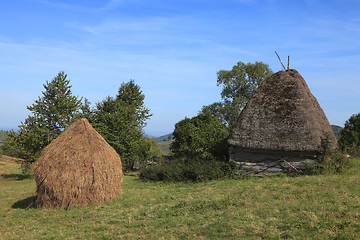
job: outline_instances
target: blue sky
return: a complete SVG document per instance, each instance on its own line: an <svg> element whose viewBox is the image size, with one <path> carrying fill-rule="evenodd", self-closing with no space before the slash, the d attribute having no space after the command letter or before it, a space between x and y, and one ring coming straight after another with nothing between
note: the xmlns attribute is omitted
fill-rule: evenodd
<svg viewBox="0 0 360 240"><path fill-rule="evenodd" d="M278 52L284 61L290 54L292 68L296 68L304 78L326 114L331 124L342 125L352 114L360 112L360 74L358 70L360 65L360 1L356 0L223 0L215 1L193 0L15 0L2 2L0 9L0 114L0 129L15 129L30 113L25 109L43 92L43 84L56 76L59 71L65 71L71 81L73 94L88 98L93 105L108 96L115 96L121 83L134 79L145 95L145 105L150 108L153 115L145 130L149 134L160 135L172 132L175 123L184 118L195 116L202 106L220 100L221 88L216 86L216 73L220 70L228 70L239 61L246 62L264 61L275 71L282 70L274 51Z"/></svg>

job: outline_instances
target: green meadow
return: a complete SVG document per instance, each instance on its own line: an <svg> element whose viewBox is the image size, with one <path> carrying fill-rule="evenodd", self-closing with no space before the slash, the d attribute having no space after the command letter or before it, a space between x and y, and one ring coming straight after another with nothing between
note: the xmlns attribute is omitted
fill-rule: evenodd
<svg viewBox="0 0 360 240"><path fill-rule="evenodd" d="M72 208L68 211L61 209L31 208L25 209L35 196L35 184L33 179L22 176L18 164L3 157L0 161L0 239L360 239L360 159L352 159L352 168L340 174L301 176L278 176L261 178L251 177L240 180L231 179L198 183L177 183L145 182L139 179L137 173L124 176L122 197L112 202Z"/></svg>

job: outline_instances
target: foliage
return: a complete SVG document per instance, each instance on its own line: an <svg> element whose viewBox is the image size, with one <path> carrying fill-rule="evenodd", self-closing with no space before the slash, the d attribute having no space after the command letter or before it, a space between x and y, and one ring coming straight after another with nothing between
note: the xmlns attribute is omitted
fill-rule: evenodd
<svg viewBox="0 0 360 240"><path fill-rule="evenodd" d="M162 156L163 154L163 153L159 147L159 145L155 138L146 138L146 140L148 143L150 147L149 150L152 157L156 157L158 158Z"/></svg>
<svg viewBox="0 0 360 240"><path fill-rule="evenodd" d="M332 143L329 133L323 138L321 140L321 145L318 147L321 151L317 162L313 164L308 166L304 172L308 174L331 174L343 172L345 170L350 168L351 166L349 158L346 158L342 152L338 149L334 149Z"/></svg>
<svg viewBox="0 0 360 240"><path fill-rule="evenodd" d="M40 155L43 148L48 145L48 129L41 127L40 123L36 121L36 118L29 116L26 120L20 124L18 133L13 130L8 132L8 137L4 145L5 154L11 156L23 159L30 164L35 161Z"/></svg>
<svg viewBox="0 0 360 240"><path fill-rule="evenodd" d="M90 101L86 98L84 98L84 102L81 106L81 117L88 119L88 120L92 118L92 114L93 114L90 105L91 107L91 105Z"/></svg>
<svg viewBox="0 0 360 240"><path fill-rule="evenodd" d="M262 62L248 63L239 62L230 70L220 70L217 74L217 85L223 87L221 94L222 102L216 102L208 106L203 106L202 112L209 111L226 125L230 129L237 119L242 110L257 88L261 85L264 80L273 74L273 72L268 65Z"/></svg>
<svg viewBox="0 0 360 240"><path fill-rule="evenodd" d="M318 161L321 163L328 161L328 160L333 152L334 152L334 150L332 146L332 140L329 133L328 133L325 135L326 136L321 138L321 143L319 147L320 152L318 157Z"/></svg>
<svg viewBox="0 0 360 240"><path fill-rule="evenodd" d="M173 133L174 140L171 144L170 147L173 153L176 158L183 157L189 159L189 161L195 159L210 159L215 158L219 160L226 160L228 152L226 140L228 136L228 133L225 127L217 118L213 116L207 111L192 118L186 118L176 123L174 132Z"/></svg>
<svg viewBox="0 0 360 240"><path fill-rule="evenodd" d="M36 100L35 103L26 108L32 113L19 126L19 131L17 132L12 130L8 132L8 137L5 143L6 152L8 155L24 159L28 163L32 163L40 156L42 149L46 146L76 119L80 117L81 99L72 95L70 82L67 78L67 75L63 72L59 72L57 76L53 78L53 80L43 85L45 89L42 93L43 95Z"/></svg>
<svg viewBox="0 0 360 240"><path fill-rule="evenodd" d="M7 135L5 131L1 130L0 131L0 146L5 142Z"/></svg>
<svg viewBox="0 0 360 240"><path fill-rule="evenodd" d="M146 166L147 162L153 159L157 159L161 157L163 155L155 138L141 138L140 144L139 147L136 158L138 160L142 163L142 167ZM135 170L133 169L128 169L131 170Z"/></svg>
<svg viewBox="0 0 360 240"><path fill-rule="evenodd" d="M328 155L327 156L324 161L320 161L312 164L309 164L306 169L303 173L312 175L315 174L315 175L322 174L333 174L340 173L350 168L351 168L351 162L349 158L345 157L343 153L337 150L332 152Z"/></svg>
<svg viewBox="0 0 360 240"><path fill-rule="evenodd" d="M48 143L55 138L73 122L78 116L81 105L81 99L72 95L70 81L67 76L64 72L59 72L57 76L51 81L43 85L46 90L42 92L43 96L38 98L35 103L26 108L37 118L42 128L44 126L48 133Z"/></svg>
<svg viewBox="0 0 360 240"><path fill-rule="evenodd" d="M143 128L146 124L146 120L150 118L151 116L149 109L144 106L144 101L145 97L139 86L135 84L134 80L130 80L129 82L121 84L118 93L115 98L108 96L102 101L96 104L96 108L90 121L94 127L118 153L120 155L123 165L125 171L132 170L135 160L145 161L148 156L147 151L147 147L144 141L143 134Z"/></svg>
<svg viewBox="0 0 360 240"><path fill-rule="evenodd" d="M158 165L154 165L147 168L141 169L140 174L140 178L146 180L156 181L191 182L199 182L218 179L222 179L236 176L235 175L235 165L230 162L226 162L213 160L205 160L201 159L192 161L190 161L183 159L176 159L164 164Z"/></svg>
<svg viewBox="0 0 360 240"><path fill-rule="evenodd" d="M352 115L345 123L345 126L340 132L339 144L341 149L346 151L353 152L360 152L360 113Z"/></svg>

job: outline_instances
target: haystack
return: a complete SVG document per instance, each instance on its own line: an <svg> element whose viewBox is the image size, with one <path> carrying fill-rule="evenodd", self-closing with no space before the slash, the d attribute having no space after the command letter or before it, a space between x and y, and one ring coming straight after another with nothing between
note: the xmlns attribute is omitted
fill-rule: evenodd
<svg viewBox="0 0 360 240"><path fill-rule="evenodd" d="M118 198L121 192L122 174L122 166L120 158L116 152L89 123L86 119L80 119L73 124L47 146L43 151L39 159L35 162L34 169L34 174L37 187L37 192L36 205L47 207L66 207L91 204L109 201Z"/></svg>
<svg viewBox="0 0 360 240"><path fill-rule="evenodd" d="M230 148L230 159L239 163L245 168L251 168L259 171L274 172L286 172L289 170L305 168L306 164L315 161L320 149L321 139L329 135L334 147L336 146L336 140L330 125L324 113L316 99L311 93L303 77L294 69L278 72L265 80L249 101L241 113L238 120L233 129L229 140Z"/></svg>

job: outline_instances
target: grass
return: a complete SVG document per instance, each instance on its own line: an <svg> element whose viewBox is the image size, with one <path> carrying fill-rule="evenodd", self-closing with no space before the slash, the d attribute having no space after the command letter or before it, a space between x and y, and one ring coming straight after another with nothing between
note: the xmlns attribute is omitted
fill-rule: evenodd
<svg viewBox="0 0 360 240"><path fill-rule="evenodd" d="M122 197L112 202L73 208L68 211L61 209L24 209L31 201L35 194L34 179L17 180L15 176L21 172L12 162L1 162L6 176L0 180L0 239L163 239L359 239L360 233L360 159L353 159L354 167L341 174L333 175L302 176L294 177L283 176L263 178L249 178L241 180L223 180L192 184L178 183L142 182L136 174L124 176Z"/></svg>
<svg viewBox="0 0 360 240"><path fill-rule="evenodd" d="M163 141L158 143L160 149L163 153L165 155L171 155L170 145L173 141L174 140L170 140L166 141Z"/></svg>

